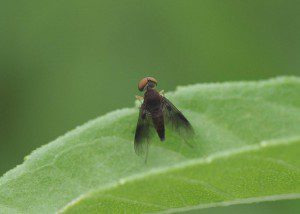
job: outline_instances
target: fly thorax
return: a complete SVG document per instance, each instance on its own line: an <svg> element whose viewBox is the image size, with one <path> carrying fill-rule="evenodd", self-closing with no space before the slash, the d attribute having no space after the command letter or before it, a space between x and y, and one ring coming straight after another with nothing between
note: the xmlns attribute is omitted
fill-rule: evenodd
<svg viewBox="0 0 300 214"><path fill-rule="evenodd" d="M152 107L152 108L159 107L161 103L160 95L156 91L152 90L148 90L146 94L145 95L145 99L147 106Z"/></svg>

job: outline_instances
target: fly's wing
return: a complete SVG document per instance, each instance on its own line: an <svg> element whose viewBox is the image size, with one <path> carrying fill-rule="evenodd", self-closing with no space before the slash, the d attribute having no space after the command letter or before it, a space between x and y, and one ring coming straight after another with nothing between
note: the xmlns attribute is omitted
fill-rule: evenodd
<svg viewBox="0 0 300 214"><path fill-rule="evenodd" d="M165 97L162 96L163 105L163 109L166 121L167 122L171 123L173 129L174 129L180 133L181 134L185 133L186 134L190 136L194 134L194 131L190 123L182 113Z"/></svg>
<svg viewBox="0 0 300 214"><path fill-rule="evenodd" d="M134 146L134 147L136 154L141 155L145 152L146 149L148 149L148 142L150 135L150 129L151 121L149 117L146 112L146 110L143 104L141 105L140 111L138 120L135 133Z"/></svg>

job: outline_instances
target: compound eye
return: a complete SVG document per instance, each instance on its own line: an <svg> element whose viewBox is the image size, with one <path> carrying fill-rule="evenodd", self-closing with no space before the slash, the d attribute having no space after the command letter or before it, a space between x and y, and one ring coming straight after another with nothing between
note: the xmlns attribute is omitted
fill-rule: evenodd
<svg viewBox="0 0 300 214"><path fill-rule="evenodd" d="M155 78L151 77L146 77L141 80L140 81L138 85L138 89L141 91L143 91L145 87L148 83L150 81L156 84L154 85L157 85L157 80Z"/></svg>
<svg viewBox="0 0 300 214"><path fill-rule="evenodd" d="M156 86L157 84L157 80L155 78L151 77L147 77L148 81L153 81L151 82L155 83Z"/></svg>
<svg viewBox="0 0 300 214"><path fill-rule="evenodd" d="M148 82L148 79L147 78L143 78L142 81L141 79L138 85L138 89L141 91L143 91Z"/></svg>

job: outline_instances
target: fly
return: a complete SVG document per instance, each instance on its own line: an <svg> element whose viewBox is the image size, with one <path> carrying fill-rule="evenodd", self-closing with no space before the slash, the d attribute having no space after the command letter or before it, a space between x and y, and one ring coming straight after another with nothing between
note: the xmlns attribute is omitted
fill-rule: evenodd
<svg viewBox="0 0 300 214"><path fill-rule="evenodd" d="M194 132L190 123L182 113L163 95L163 92L158 92L155 88L157 85L157 80L152 77L145 77L140 81L138 85L138 89L145 92L143 97L136 96L136 98L143 101L140 108L138 120L135 133L134 146L135 151L138 155L142 154L146 151L146 159L147 161L149 139L152 127L155 129L157 134L161 141L165 141L165 124L170 123L174 130L180 132L184 132L191 136Z"/></svg>

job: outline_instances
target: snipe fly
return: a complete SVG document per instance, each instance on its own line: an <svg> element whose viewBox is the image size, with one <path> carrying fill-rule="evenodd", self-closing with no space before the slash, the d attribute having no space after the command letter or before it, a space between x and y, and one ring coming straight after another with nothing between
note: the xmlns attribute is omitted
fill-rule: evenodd
<svg viewBox="0 0 300 214"><path fill-rule="evenodd" d="M185 137L193 134L194 132L192 127L190 123L182 113L163 95L163 92L158 92L155 88L157 85L157 80L152 77L145 77L140 81L138 85L138 89L145 92L143 97L136 96L136 98L143 101L140 108L139 116L137 124L135 133L134 146L135 151L138 155L142 154L146 151L146 160L147 162L148 147L151 130L153 128L156 130L157 134L161 141L165 141L165 124L170 123L171 127L176 131L180 133L186 133Z"/></svg>

